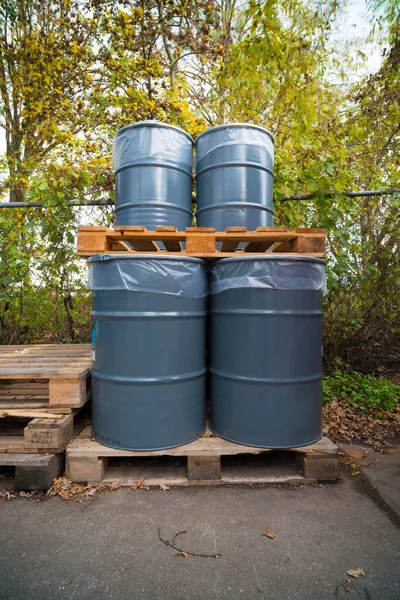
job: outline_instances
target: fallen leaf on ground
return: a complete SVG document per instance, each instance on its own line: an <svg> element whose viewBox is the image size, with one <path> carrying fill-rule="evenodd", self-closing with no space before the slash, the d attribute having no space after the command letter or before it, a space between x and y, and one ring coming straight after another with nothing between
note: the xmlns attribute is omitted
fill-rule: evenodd
<svg viewBox="0 0 400 600"><path fill-rule="evenodd" d="M161 490L166 491L170 489L170 487L165 484L160 484L160 488Z"/></svg>
<svg viewBox="0 0 400 600"><path fill-rule="evenodd" d="M400 409L394 412L386 411L372 411L365 413L359 409L352 408L336 401L332 401L324 405L323 410L323 423L325 435L335 442L350 442L353 440L361 440L377 452L387 452L393 449L387 438L392 438L397 437L400 433Z"/></svg>
<svg viewBox="0 0 400 600"><path fill-rule="evenodd" d="M16 495L11 492L7 490L2 490L4 491L0 491L0 498L3 499L10 500L16 497Z"/></svg>
<svg viewBox="0 0 400 600"><path fill-rule="evenodd" d="M361 449L347 448L344 451L346 455L351 457L355 459L360 459L366 457L368 454L368 452L364 450Z"/></svg>
<svg viewBox="0 0 400 600"><path fill-rule="evenodd" d="M347 570L347 574L352 577L354 578L358 578L360 575L365 576L365 573L363 569L359 568L352 570Z"/></svg>
<svg viewBox="0 0 400 600"><path fill-rule="evenodd" d="M145 478L146 477L142 476L138 479L138 481L133 484L131 488L134 492L135 491L138 489L145 489L149 490L149 486L144 485Z"/></svg>
<svg viewBox="0 0 400 600"><path fill-rule="evenodd" d="M276 533L270 532L269 532L268 528L265 528L261 534L261 536L265 536L271 539L274 539L276 537Z"/></svg>
<svg viewBox="0 0 400 600"><path fill-rule="evenodd" d="M175 555L178 556L183 556L184 558L188 558L188 553L184 551L180 551L182 552L179 552Z"/></svg>
<svg viewBox="0 0 400 600"><path fill-rule="evenodd" d="M85 486L84 484L74 483L64 477L61 477L54 480L53 485L47 492L47 496L58 496L63 500L80 502L94 499L95 498L107 491L114 491L120 488L119 484L115 483L109 485L91 486Z"/></svg>

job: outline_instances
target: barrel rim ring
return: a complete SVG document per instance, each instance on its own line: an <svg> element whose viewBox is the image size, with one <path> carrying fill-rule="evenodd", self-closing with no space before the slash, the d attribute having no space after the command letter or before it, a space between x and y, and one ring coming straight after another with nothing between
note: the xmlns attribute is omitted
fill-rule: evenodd
<svg viewBox="0 0 400 600"><path fill-rule="evenodd" d="M139 127L158 127L172 129L177 131L183 134L188 137L194 145L194 141L190 134L181 128L170 124L161 122L156 120L144 120L139 122L127 125L118 130L114 137L115 140L122 132L127 130Z"/></svg>
<svg viewBox="0 0 400 600"><path fill-rule="evenodd" d="M201 258L182 255L173 256L155 253L154 255L150 254L141 253L129 254L105 254L97 255L89 257L88 261L89 263L104 262L119 260L159 260L176 262L177 261L181 262L184 261L206 265L205 261Z"/></svg>
<svg viewBox="0 0 400 600"><path fill-rule="evenodd" d="M245 441L239 441L222 434L214 429L211 425L211 423L208 423L210 431L219 437L225 440L244 446L250 446L256 448L269 449L273 450L274 449L285 449L289 450L291 449L302 448L309 445L316 443L323 438L324 434L322 430L320 435L314 440L310 442L288 446L278 445L274 445L262 446L257 444L244 442Z"/></svg>
<svg viewBox="0 0 400 600"><path fill-rule="evenodd" d="M186 445L195 441L201 437L204 433L206 431L206 427L203 427L202 431L195 437L189 440L190 441L181 442L177 444L159 447L156 448L134 449L130 447L119 446L106 443L102 441L97 440L95 429L93 427L93 434L96 441L107 447L111 448L115 448L121 450L125 450L137 452L146 452L161 451L180 447ZM98 436L103 434L97 434Z"/></svg>
<svg viewBox="0 0 400 600"><path fill-rule="evenodd" d="M274 137L270 131L263 127L258 125L253 124L241 123L228 123L214 126L207 129L198 135L194 143L196 145L199 139L207 133L226 128L245 128L256 129L261 131L269 136L273 144L275 143Z"/></svg>
<svg viewBox="0 0 400 600"><path fill-rule="evenodd" d="M167 202L151 201L146 202L138 202L140 203L131 202L123 203L115 207L114 212L115 214L122 211L126 209L131 210L147 208L153 209L158 208L163 208L173 210L179 210L187 213L191 216L193 214L192 210L172 203Z"/></svg>
<svg viewBox="0 0 400 600"><path fill-rule="evenodd" d="M196 215L207 210L221 210L226 208L230 208L249 209L259 210L267 212L274 216L274 212L273 208L264 206L264 205L252 202L240 201L236 202L231 202L216 204L209 204L202 207L196 209Z"/></svg>
<svg viewBox="0 0 400 600"><path fill-rule="evenodd" d="M291 262L293 261L314 263L324 265L326 264L324 259L322 258L298 254L275 254L277 255L269 254L258 254L254 253L254 255L223 258L213 261L213 267L219 264L225 264L228 262L251 261L261 260L272 261L280 261Z"/></svg>

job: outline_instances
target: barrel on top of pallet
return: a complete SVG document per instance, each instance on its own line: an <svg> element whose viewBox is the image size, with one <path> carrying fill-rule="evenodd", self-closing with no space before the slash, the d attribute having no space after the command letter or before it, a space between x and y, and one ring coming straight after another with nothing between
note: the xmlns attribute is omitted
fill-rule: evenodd
<svg viewBox="0 0 400 600"><path fill-rule="evenodd" d="M116 195L115 224L123 226L136 225L143 225L152 231L158 226L176 226L178 230L183 230L192 224L192 189L193 141L189 134L174 126L154 121L144 121L124 127L118 131L114 139L113 158L116 180Z"/></svg>
<svg viewBox="0 0 400 600"><path fill-rule="evenodd" d="M218 231L224 231L227 226L244 226L253 231L259 226L273 226L273 183L274 141L272 135L262 127L244 124L233 124L213 127L202 133L196 140L196 146L197 223L198 227L213 227Z"/></svg>
<svg viewBox="0 0 400 600"><path fill-rule="evenodd" d="M215 433L228 440L247 445L268 448L292 448L315 443L322 435L322 297L326 286L323 260L292 255L287 258L264 256L222 259L214 264L211 270L210 291L211 342L210 346L211 428Z"/></svg>
<svg viewBox="0 0 400 600"><path fill-rule="evenodd" d="M205 427L205 332L207 281L203 260L193 258L176 258L169 256L138 255L122 256L109 255L92 257L89 261L89 289L93 291L92 332L92 418L94 435L97 441L107 446L140 451L164 449L189 443L201 435Z"/></svg>

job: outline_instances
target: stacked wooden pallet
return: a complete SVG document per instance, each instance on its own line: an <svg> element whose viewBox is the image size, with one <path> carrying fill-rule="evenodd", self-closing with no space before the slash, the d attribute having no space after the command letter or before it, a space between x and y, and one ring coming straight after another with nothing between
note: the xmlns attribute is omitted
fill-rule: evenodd
<svg viewBox="0 0 400 600"><path fill-rule="evenodd" d="M0 466L15 467L15 484L17 488L24 489L46 488L50 486L54 477L58 476L64 468L64 451L74 435L82 429L87 421L84 408L90 396L90 372L91 364L90 345L30 345L28 346L0 346Z"/></svg>
<svg viewBox="0 0 400 600"><path fill-rule="evenodd" d="M159 227L154 231L149 231L143 226L120 226L113 228L91 226L79 226L78 231L78 241L77 252L80 257L88 257L100 254L133 254L138 253L167 254L183 256L193 256L208 259L224 258L252 254L300 254L304 256L325 257L325 249L326 235L323 229L300 228L290 231L283 227L258 227L256 231L247 231L246 227L227 227L225 232L216 232L214 228L189 227L184 231L177 231L176 227Z"/></svg>

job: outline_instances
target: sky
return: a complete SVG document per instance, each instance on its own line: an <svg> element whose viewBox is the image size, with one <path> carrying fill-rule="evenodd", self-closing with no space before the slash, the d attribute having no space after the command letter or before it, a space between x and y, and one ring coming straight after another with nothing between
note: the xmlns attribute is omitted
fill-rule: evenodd
<svg viewBox="0 0 400 600"><path fill-rule="evenodd" d="M367 9L365 0L350 0L347 7L340 21L340 32L341 38L356 42L361 38L365 39L371 31L371 23L370 25L371 14ZM381 63L381 50L378 44L366 44L361 40L359 49L367 55L367 62L364 69L360 71L360 75L370 74L378 70Z"/></svg>
<svg viewBox="0 0 400 600"><path fill-rule="evenodd" d="M365 38L368 34L371 28L369 21L370 16L367 10L365 0L349 0L348 6L345 10L343 15L339 22L339 35L342 40L350 40L355 42L360 38ZM367 62L364 68L358 74L360 77L378 70L381 60L381 54L378 45L373 46L370 44L360 43L359 49L367 55ZM5 154L5 141L4 130L0 128L0 154Z"/></svg>

